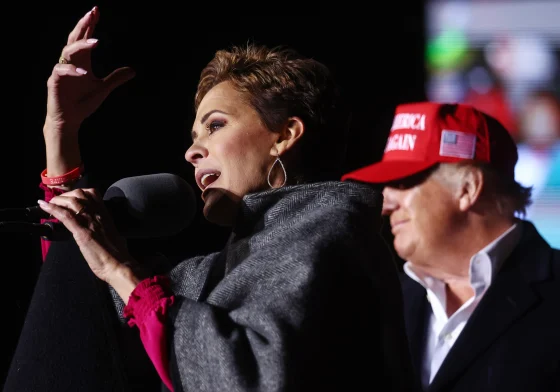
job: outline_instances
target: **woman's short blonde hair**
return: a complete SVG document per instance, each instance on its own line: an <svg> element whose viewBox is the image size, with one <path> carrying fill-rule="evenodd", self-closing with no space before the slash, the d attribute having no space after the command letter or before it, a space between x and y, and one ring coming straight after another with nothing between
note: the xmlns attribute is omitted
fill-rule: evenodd
<svg viewBox="0 0 560 392"><path fill-rule="evenodd" d="M246 95L248 103L256 110L265 126L272 132L279 131L290 117L298 117L304 122L305 132L296 150L289 159L290 168L289 177L296 178L296 182L306 182L318 180L332 179L339 180L342 174L342 161L345 155L345 145L348 114L345 107L342 103L338 88L328 67L315 59L304 57L291 48L283 47L268 48L260 45L248 44L217 51L214 57L201 72L194 103L195 111L208 91L218 84L225 81L231 82L236 90Z"/></svg>

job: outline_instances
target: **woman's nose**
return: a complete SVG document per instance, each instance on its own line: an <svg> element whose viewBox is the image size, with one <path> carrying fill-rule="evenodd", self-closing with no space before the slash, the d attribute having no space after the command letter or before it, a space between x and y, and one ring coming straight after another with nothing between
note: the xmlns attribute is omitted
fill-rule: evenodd
<svg viewBox="0 0 560 392"><path fill-rule="evenodd" d="M208 154L207 150L203 147L195 143L192 144L190 148L186 151L185 155L185 159L190 163L196 166L201 159L205 158Z"/></svg>

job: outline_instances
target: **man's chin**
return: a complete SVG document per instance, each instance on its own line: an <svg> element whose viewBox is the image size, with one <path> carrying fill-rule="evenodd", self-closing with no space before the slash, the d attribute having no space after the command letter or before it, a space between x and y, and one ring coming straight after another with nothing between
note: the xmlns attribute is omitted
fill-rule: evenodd
<svg viewBox="0 0 560 392"><path fill-rule="evenodd" d="M232 226L237 214L239 206L239 199L229 192L219 188L208 189L204 197L204 201L203 214L209 222L222 226Z"/></svg>
<svg viewBox="0 0 560 392"><path fill-rule="evenodd" d="M407 243L403 243L398 241L397 237L396 236L393 242L393 246L395 251L400 258L404 260L408 260L411 256L412 250L413 247L409 244Z"/></svg>

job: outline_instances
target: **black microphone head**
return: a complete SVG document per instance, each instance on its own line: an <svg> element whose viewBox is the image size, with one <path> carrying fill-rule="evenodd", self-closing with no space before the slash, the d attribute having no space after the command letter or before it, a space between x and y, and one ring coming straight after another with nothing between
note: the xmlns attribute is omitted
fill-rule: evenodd
<svg viewBox="0 0 560 392"><path fill-rule="evenodd" d="M188 226L194 218L197 204L195 194L191 186L183 179L177 175L166 173L159 173L125 178L116 182L106 190L103 199L112 217L119 232L126 238L155 238L171 236L177 234Z"/></svg>

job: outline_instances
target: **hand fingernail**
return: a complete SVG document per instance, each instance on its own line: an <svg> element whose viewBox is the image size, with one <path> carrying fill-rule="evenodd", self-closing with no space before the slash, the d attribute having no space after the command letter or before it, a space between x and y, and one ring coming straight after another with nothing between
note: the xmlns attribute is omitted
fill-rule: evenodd
<svg viewBox="0 0 560 392"><path fill-rule="evenodd" d="M83 75L88 73L87 72L85 69L80 68L76 68L76 72Z"/></svg>
<svg viewBox="0 0 560 392"><path fill-rule="evenodd" d="M40 205L38 206L47 206L49 203L43 200L39 199L38 201L37 199L37 203Z"/></svg>
<svg viewBox="0 0 560 392"><path fill-rule="evenodd" d="M94 38L90 38L86 40L87 43L92 44L97 43L98 41L98 39Z"/></svg>

